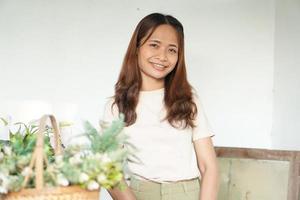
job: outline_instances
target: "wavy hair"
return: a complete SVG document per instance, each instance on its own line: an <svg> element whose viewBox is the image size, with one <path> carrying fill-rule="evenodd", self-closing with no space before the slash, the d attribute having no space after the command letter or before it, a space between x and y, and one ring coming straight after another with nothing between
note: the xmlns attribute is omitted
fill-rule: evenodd
<svg viewBox="0 0 300 200"><path fill-rule="evenodd" d="M195 127L194 120L197 113L197 107L193 100L192 88L187 79L184 51L184 33L182 24L175 18L169 15L165 15L158 13L153 13L143 18L138 24L132 36L124 58L121 70L115 88L114 102L112 106L117 105L119 112L124 114L125 118L125 122L127 126L134 124L137 118L136 107L138 103L140 91L142 83L142 79L140 70L138 66L138 60L137 58L138 48L145 43L158 26L165 24L172 26L176 31L179 40L178 59L176 66L165 78L164 83L165 90L164 99L165 106L167 113L165 118L173 127L178 128Z"/></svg>

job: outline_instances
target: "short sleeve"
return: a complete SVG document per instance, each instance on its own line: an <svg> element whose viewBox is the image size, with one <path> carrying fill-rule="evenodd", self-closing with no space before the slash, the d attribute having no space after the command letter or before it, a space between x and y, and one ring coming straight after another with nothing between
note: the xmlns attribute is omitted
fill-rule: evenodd
<svg viewBox="0 0 300 200"><path fill-rule="evenodd" d="M114 100L113 98L109 98L105 104L104 106L103 113L102 117L100 121L107 123L111 123L113 121L118 118L119 114L118 113L118 109L116 105L113 105Z"/></svg>
<svg viewBox="0 0 300 200"><path fill-rule="evenodd" d="M195 121L195 125L197 126L193 129L193 133L192 140L195 141L202 138L211 137L215 135L215 134L211 128L211 127L208 121L203 107L198 97L196 95L194 98L197 108L197 115Z"/></svg>

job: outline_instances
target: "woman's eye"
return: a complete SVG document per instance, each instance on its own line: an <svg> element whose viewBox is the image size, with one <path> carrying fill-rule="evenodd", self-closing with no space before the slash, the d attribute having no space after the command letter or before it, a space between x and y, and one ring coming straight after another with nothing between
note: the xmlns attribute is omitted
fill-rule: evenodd
<svg viewBox="0 0 300 200"><path fill-rule="evenodd" d="M177 53L177 50L175 49L170 49L168 50L172 53Z"/></svg>
<svg viewBox="0 0 300 200"><path fill-rule="evenodd" d="M154 48L158 47L158 45L154 43L150 43L151 48L152 47L156 47Z"/></svg>

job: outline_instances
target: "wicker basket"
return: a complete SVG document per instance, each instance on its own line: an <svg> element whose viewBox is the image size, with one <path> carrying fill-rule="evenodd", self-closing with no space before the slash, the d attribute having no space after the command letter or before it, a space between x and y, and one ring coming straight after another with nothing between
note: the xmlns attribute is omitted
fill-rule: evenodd
<svg viewBox="0 0 300 200"><path fill-rule="evenodd" d="M36 145L35 149L32 155L30 166L31 170L35 165L35 171L36 175L35 179L36 187L31 189L24 189L18 192L11 192L6 195L2 200L99 200L99 190L94 191L90 191L83 189L78 186L58 187L48 188L50 187L44 187L43 178L43 171L44 169L43 164L48 162L46 157L43 153L44 140L44 136L43 134L45 130L47 120L49 117L54 131L55 148L55 154L58 155L62 153L61 145L59 137L59 129L56 120L53 115L44 115L40 120L39 128ZM23 184L23 188L25 188L30 177L26 176Z"/></svg>

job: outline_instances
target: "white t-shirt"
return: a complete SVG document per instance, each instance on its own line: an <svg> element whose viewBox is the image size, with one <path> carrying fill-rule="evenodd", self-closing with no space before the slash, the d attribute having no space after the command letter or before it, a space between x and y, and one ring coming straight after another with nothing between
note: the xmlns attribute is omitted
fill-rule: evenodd
<svg viewBox="0 0 300 200"><path fill-rule="evenodd" d="M130 162L128 164L129 170L138 178L143 178L158 182L163 182L185 180L195 178L201 176L197 165L197 161L193 143L193 141L203 138L213 136L214 134L210 128L205 114L200 102L196 96L194 98L198 111L197 117L195 121L196 128L177 129L171 126L167 120L161 121L166 115L166 111L163 105L164 95L164 88L156 90L140 92L139 101L136 109L137 117L136 121L134 124L124 128L125 133L130 136L129 142L136 146L138 150L135 154L141 161L139 164ZM113 110L110 109L114 99L111 98L106 104L102 121L110 122L119 116L118 110L115 104Z"/></svg>

